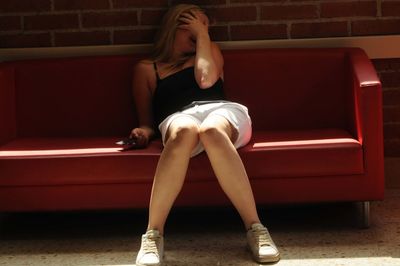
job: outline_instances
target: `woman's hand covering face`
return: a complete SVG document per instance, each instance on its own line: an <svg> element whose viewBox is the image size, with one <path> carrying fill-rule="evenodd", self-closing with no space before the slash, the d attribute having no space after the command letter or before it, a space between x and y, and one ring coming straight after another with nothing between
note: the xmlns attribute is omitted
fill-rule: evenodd
<svg viewBox="0 0 400 266"><path fill-rule="evenodd" d="M200 12L196 12L190 11L192 12L186 12L181 15L179 19L179 21L183 24L180 24L177 28L190 31L194 40L196 40L200 34L204 33L208 34L208 19L206 15L204 13Z"/></svg>

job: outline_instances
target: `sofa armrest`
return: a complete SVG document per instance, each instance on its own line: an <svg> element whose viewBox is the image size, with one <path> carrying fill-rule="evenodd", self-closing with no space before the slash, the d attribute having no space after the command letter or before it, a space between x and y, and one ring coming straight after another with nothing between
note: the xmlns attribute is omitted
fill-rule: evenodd
<svg viewBox="0 0 400 266"><path fill-rule="evenodd" d="M16 137L16 107L15 84L15 68L6 63L0 63L0 145Z"/></svg>
<svg viewBox="0 0 400 266"><path fill-rule="evenodd" d="M350 61L353 78L353 84L355 121L358 138L362 144L364 152L364 165L367 176L371 178L370 182L374 182L379 193L378 197L383 198L384 184L384 178L383 125L382 96L382 86L375 69L370 60L363 50L359 49L355 49L350 52Z"/></svg>
<svg viewBox="0 0 400 266"><path fill-rule="evenodd" d="M350 50L350 61L353 86L355 120L355 122L358 138L362 144L365 140L366 134L369 135L373 133L377 133L378 129L382 129L382 86L374 67L368 57L363 50L359 49ZM376 134L375 137L379 137Z"/></svg>
<svg viewBox="0 0 400 266"><path fill-rule="evenodd" d="M361 87L381 86L381 83L378 77L375 69L367 55L362 49L353 49L350 53L350 58L353 70L353 74L356 79L358 86Z"/></svg>

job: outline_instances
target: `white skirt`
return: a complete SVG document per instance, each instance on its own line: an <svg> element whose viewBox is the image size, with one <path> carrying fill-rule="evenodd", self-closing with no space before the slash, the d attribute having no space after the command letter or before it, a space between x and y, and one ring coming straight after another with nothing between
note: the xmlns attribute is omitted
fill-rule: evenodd
<svg viewBox="0 0 400 266"><path fill-rule="evenodd" d="M249 116L247 107L238 103L232 102L219 102L202 104L196 105L195 101L193 106L182 111L171 114L160 123L159 127L164 145L165 145L165 137L168 129L173 120L181 116L189 117L196 122L199 127L206 118L211 115L220 115L227 119L230 123L238 132L238 136L235 142L233 143L235 148L237 149L245 145L250 141L252 133L252 124L250 116ZM201 153L205 149L200 141L192 151L191 158Z"/></svg>

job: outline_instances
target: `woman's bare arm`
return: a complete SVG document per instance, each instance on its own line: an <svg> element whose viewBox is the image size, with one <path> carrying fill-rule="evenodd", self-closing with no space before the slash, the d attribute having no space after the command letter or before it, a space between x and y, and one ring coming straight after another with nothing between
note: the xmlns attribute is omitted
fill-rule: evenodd
<svg viewBox="0 0 400 266"><path fill-rule="evenodd" d="M195 74L196 80L199 85L201 89L206 89L214 85L217 80L222 76L223 60L221 53L218 46L214 43L210 41L208 34L206 35L200 35L197 39L196 47L195 68Z"/></svg>
<svg viewBox="0 0 400 266"><path fill-rule="evenodd" d="M152 65L148 62L142 61L135 66L132 86L135 105L139 123L139 127L132 130L131 137L137 138L138 145L147 145L149 141L154 135L153 123L152 106L152 86L154 86L150 77L152 69Z"/></svg>
<svg viewBox="0 0 400 266"><path fill-rule="evenodd" d="M184 24L180 26L180 28L190 30L193 35L196 39L196 43L195 70L195 78L201 89L206 89L212 86L223 74L223 58L218 46L211 41L208 31L207 19L203 18L204 14L196 12L198 13L184 13L180 19Z"/></svg>

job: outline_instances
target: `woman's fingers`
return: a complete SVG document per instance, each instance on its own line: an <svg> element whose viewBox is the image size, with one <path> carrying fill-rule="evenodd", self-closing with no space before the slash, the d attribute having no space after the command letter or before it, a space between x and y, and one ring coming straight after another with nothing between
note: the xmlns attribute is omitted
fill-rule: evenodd
<svg viewBox="0 0 400 266"><path fill-rule="evenodd" d="M135 139L135 143L131 145L131 147L142 148L146 147L148 145L148 141L149 141L147 137L141 128L136 128L131 131L130 138L131 138Z"/></svg>
<svg viewBox="0 0 400 266"><path fill-rule="evenodd" d="M138 128L134 128L136 129L133 129L131 133L130 138L138 139L143 137L144 133L143 133L142 129Z"/></svg>
<svg viewBox="0 0 400 266"><path fill-rule="evenodd" d="M190 19L197 19L197 18L196 14L190 11L188 12L182 13L180 17L182 17Z"/></svg>
<svg viewBox="0 0 400 266"><path fill-rule="evenodd" d="M183 24L188 24L192 22L192 19L187 18L183 17L181 17L177 20L179 21L185 23Z"/></svg>
<svg viewBox="0 0 400 266"><path fill-rule="evenodd" d="M133 130L132 128L131 134L128 136L131 138L136 138L137 134L136 135L136 130L134 130L137 128L134 128Z"/></svg>
<svg viewBox="0 0 400 266"><path fill-rule="evenodd" d="M143 135L139 135L136 140L136 147L140 148L145 147L148 145L148 141L147 137Z"/></svg>
<svg viewBox="0 0 400 266"><path fill-rule="evenodd" d="M188 24L195 20L198 20L198 18L195 13L190 12L190 13L188 12L184 12L186 13L182 13L178 20L187 24Z"/></svg>

